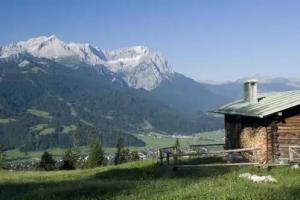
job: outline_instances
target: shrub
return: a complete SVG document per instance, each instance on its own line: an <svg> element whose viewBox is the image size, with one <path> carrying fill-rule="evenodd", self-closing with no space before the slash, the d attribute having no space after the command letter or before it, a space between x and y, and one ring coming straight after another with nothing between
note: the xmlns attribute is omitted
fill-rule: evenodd
<svg viewBox="0 0 300 200"><path fill-rule="evenodd" d="M60 169L67 170L75 169L77 167L75 167L77 160L77 156L73 151L72 149L67 149L65 152L64 156L63 157L63 163L61 167L60 168Z"/></svg>
<svg viewBox="0 0 300 200"><path fill-rule="evenodd" d="M136 161L140 159L140 158L137 151L131 151L130 154L130 161Z"/></svg>
<svg viewBox="0 0 300 200"><path fill-rule="evenodd" d="M51 153L50 155L47 151L43 153L41 157L41 160L39 164L39 169L42 169L47 171L49 170L53 170L55 169L55 165L56 161L53 159Z"/></svg>
<svg viewBox="0 0 300 200"><path fill-rule="evenodd" d="M133 151L131 152L124 144L124 140L121 138L119 138L117 144L117 150L116 152L114 161L115 165L116 165L130 161L132 161L139 160L139 156L137 151Z"/></svg>

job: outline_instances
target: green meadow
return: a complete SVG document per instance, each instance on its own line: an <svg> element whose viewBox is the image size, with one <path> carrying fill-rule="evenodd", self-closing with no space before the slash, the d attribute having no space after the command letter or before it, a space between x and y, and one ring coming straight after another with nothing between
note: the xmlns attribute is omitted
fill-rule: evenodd
<svg viewBox="0 0 300 200"><path fill-rule="evenodd" d="M220 143L224 143L224 132L225 131L221 130L219 131L215 131L200 133L189 136L183 138L179 138L180 143L182 147L186 147L190 145L197 144L201 144ZM176 138L167 135L163 135L158 133L152 132L148 133L144 133L136 134L137 137L145 142L147 148L152 148L156 149L159 148L172 146L175 144Z"/></svg>
<svg viewBox="0 0 300 200"><path fill-rule="evenodd" d="M138 200L142 199L149 200L203 199L214 200L218 199L265 200L278 200L276 199L297 200L300 196L300 169L293 169L289 167L280 167L269 169L264 169L253 167L232 167L180 169L173 171L171 167L158 165L154 160L127 163L116 166L101 167L93 169L85 169L69 171L54 171L50 172L38 171L18 171L14 172L4 171L0 171L0 199L21 200L63 200L67 199L82 200L97 200L101 199L110 200ZM246 172L253 173L259 175L270 175L277 179L277 183L254 183L250 181L239 177L239 174Z"/></svg>

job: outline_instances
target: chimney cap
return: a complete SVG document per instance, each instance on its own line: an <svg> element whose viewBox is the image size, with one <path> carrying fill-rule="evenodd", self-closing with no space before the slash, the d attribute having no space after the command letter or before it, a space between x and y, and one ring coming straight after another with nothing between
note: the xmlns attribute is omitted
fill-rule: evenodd
<svg viewBox="0 0 300 200"><path fill-rule="evenodd" d="M245 83L257 83L259 81L256 79L249 79L244 82Z"/></svg>

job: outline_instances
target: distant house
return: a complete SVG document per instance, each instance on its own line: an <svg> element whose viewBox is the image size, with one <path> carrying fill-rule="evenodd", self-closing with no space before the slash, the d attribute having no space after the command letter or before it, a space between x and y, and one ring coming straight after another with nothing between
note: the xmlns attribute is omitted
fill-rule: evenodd
<svg viewBox="0 0 300 200"><path fill-rule="evenodd" d="M244 98L230 103L215 110L212 112L223 114L225 115L225 145L227 149L254 147L259 147L258 158L261 163L278 163L287 162L289 158L289 147L292 146L300 145L300 91L273 92L258 94L257 91L257 80L249 80L244 83Z"/></svg>

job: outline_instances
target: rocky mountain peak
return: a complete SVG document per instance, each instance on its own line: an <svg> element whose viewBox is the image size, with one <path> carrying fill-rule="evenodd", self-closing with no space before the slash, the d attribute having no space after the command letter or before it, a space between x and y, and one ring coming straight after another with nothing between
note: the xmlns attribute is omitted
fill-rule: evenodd
<svg viewBox="0 0 300 200"><path fill-rule="evenodd" d="M49 36L43 36L32 38L26 41L22 41L15 44L4 46L0 48L0 58L3 58L22 53L26 53L35 57L51 59L59 62L69 60L71 64L77 61L93 66L102 65L106 66L111 71L118 74L129 86L137 89L142 88L147 90L151 90L157 87L163 79L168 79L172 76L173 72L166 59L159 53L151 50L144 46L137 46L109 51L102 50L87 43L83 44L71 42L71 43L64 42L54 35Z"/></svg>

